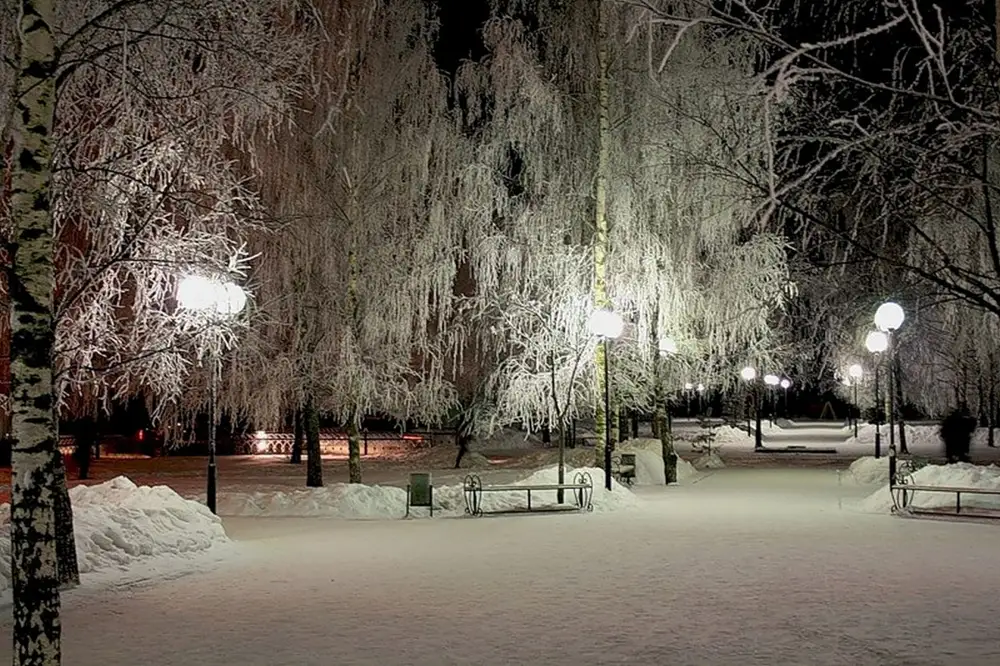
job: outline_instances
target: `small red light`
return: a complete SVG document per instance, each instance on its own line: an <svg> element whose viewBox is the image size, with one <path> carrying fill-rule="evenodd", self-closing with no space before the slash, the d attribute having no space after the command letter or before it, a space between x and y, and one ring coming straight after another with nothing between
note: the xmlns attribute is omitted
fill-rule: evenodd
<svg viewBox="0 0 1000 666"><path fill-rule="evenodd" d="M142 441L144 441L144 430L140 429L137 434L137 440L141 442Z"/></svg>

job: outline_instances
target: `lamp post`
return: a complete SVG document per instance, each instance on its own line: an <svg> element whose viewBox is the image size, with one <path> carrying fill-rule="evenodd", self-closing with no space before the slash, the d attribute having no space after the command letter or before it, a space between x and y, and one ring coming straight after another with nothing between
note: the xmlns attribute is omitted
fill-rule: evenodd
<svg viewBox="0 0 1000 666"><path fill-rule="evenodd" d="M661 364L665 366L666 360L677 352L677 348L676 341L670 336L664 336L659 341L658 346L659 356L661 360ZM663 406L665 424L661 422L660 427L666 425L668 437L672 435L672 418L671 401L668 395L662 395L661 398ZM664 392L666 384L666 378L657 373L657 381L660 387L659 391Z"/></svg>
<svg viewBox="0 0 1000 666"><path fill-rule="evenodd" d="M896 303L890 301L879 306L875 314L874 321L879 331L885 333L887 337L888 365L888 377L887 384L889 408L888 415L890 442L890 469L894 468L894 461L896 453L895 440L895 386L896 380L894 370L897 359L896 354L896 346L894 342L894 333L902 324L905 318L905 314L901 306Z"/></svg>
<svg viewBox="0 0 1000 666"><path fill-rule="evenodd" d="M748 366L742 369L740 373L741 377L750 384L754 406L756 431L755 429L755 441L754 447L757 451L762 448L761 417L760 410L760 398L758 389L755 381L757 377L757 372L755 368Z"/></svg>
<svg viewBox="0 0 1000 666"><path fill-rule="evenodd" d="M854 436L856 440L858 436L858 420L860 413L860 407L858 401L858 385L864 373L863 368L860 364L854 363L848 369L848 375L851 379L853 390L854 422Z"/></svg>
<svg viewBox="0 0 1000 666"><path fill-rule="evenodd" d="M247 294L240 286L232 282L198 276L187 276L180 281L177 294L179 308L201 312L218 322L238 315L246 306ZM212 352L209 389L209 430L206 504L211 512L216 514L217 502L216 428L217 424L217 382L221 367L221 358L219 354Z"/></svg>
<svg viewBox="0 0 1000 666"><path fill-rule="evenodd" d="M769 414L769 422L772 428L774 425L774 414L776 406L776 387L779 385L780 381L779 377L773 374L766 374L763 380L766 386L768 386L768 394L770 399Z"/></svg>
<svg viewBox="0 0 1000 666"><path fill-rule="evenodd" d="M880 402L879 383L880 355L888 348L888 339L885 333L878 331L872 331L866 336L865 345L869 352L875 355L874 372L874 385L875 419L876 430L875 437L875 458L880 458L881 454L881 432L880 428L882 417L882 407Z"/></svg>
<svg viewBox="0 0 1000 666"><path fill-rule="evenodd" d="M621 335L624 325L620 316L611 310L601 309L593 312L588 323L591 333L599 337L603 346L604 399L605 431L605 450L604 454L605 472L605 488L610 491L612 487L611 460L611 439L610 428L611 422L609 372L609 341L616 339Z"/></svg>
<svg viewBox="0 0 1000 666"><path fill-rule="evenodd" d="M784 407L783 411L786 419L789 418L788 409L788 390L792 385L792 381L787 378L782 378L780 382L780 386L783 390L783 397Z"/></svg>

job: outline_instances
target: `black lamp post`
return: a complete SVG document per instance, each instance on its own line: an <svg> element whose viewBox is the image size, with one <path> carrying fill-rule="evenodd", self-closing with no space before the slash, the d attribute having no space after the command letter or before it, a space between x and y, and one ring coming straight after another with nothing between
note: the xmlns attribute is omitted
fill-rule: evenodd
<svg viewBox="0 0 1000 666"><path fill-rule="evenodd" d="M875 443L875 458L881 458L881 432L882 410L879 381L881 353L885 351L888 345L888 339L885 333L878 331L872 331L867 335L865 343L867 350L875 355L874 372L875 426L876 424Z"/></svg>
<svg viewBox="0 0 1000 666"><path fill-rule="evenodd" d="M610 340L617 339L622 333L624 324L620 316L608 309L601 309L594 312L591 316L589 326L591 333L599 337L603 348L604 408L605 421L604 425L605 443L604 458L605 486L610 492L612 485L611 415L609 369Z"/></svg>

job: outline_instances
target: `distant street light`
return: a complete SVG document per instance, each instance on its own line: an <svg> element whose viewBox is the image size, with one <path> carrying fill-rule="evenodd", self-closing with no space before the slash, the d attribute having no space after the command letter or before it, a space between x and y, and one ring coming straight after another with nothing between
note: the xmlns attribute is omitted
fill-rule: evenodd
<svg viewBox="0 0 1000 666"><path fill-rule="evenodd" d="M755 368L748 366L741 369L740 376L750 385L751 395L754 405L756 431L754 435L755 439L755 450L762 450L761 415L760 405L761 399L760 392L756 382L757 372Z"/></svg>
<svg viewBox="0 0 1000 666"><path fill-rule="evenodd" d="M859 364L855 363L848 367L848 374L851 379L851 383L853 387L853 404L855 412L854 415L854 434L856 440L858 436L858 422L860 414L860 406L858 400L858 384L863 376L864 372L863 367Z"/></svg>
<svg viewBox="0 0 1000 666"><path fill-rule="evenodd" d="M595 310L591 315L588 325L590 332L600 338L604 354L603 368L604 378L605 448L604 456L605 468L605 488L610 491L612 487L611 458L611 418L609 372L609 341L616 339L622 334L624 327L624 322L618 314L610 310Z"/></svg>
<svg viewBox="0 0 1000 666"><path fill-rule="evenodd" d="M880 400L879 379L879 375L881 355L888 347L888 336L883 331L872 331L866 336L865 345L869 352L875 356L874 369L874 386L875 420L876 429L875 438L875 458L881 458L881 432L882 408Z"/></svg>
<svg viewBox="0 0 1000 666"><path fill-rule="evenodd" d="M792 381L787 378L782 378L779 385L783 390L783 409L786 420L789 416L788 411L788 390L792 385Z"/></svg>
<svg viewBox="0 0 1000 666"><path fill-rule="evenodd" d="M905 319L905 313L901 306L894 302L886 302L879 306L875 314L874 320L878 329L883 332L888 332L898 330Z"/></svg>
<svg viewBox="0 0 1000 666"><path fill-rule="evenodd" d="M777 399L776 388L779 384L780 380L778 376L773 374L768 374L764 376L763 380L768 389L769 403L769 421L771 426L774 427L774 417L776 409L776 403Z"/></svg>
<svg viewBox="0 0 1000 666"><path fill-rule="evenodd" d="M178 285L177 301L180 308L202 312L212 317L223 319L238 315L245 308L247 301L247 294L240 286L232 282L191 275L183 278ZM210 375L209 435L208 450L208 471L206 504L212 513L216 513L217 499L216 431L217 423L217 383L222 359L217 352L213 351Z"/></svg>

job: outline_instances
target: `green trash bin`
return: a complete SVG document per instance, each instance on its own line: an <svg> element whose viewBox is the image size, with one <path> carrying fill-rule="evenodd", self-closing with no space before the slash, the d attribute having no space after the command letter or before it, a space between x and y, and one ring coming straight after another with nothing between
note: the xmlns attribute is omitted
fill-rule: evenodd
<svg viewBox="0 0 1000 666"><path fill-rule="evenodd" d="M411 473L409 483L407 487L407 496L406 517L409 517L411 507L424 507L429 509L430 515L433 518L433 486L430 473Z"/></svg>

